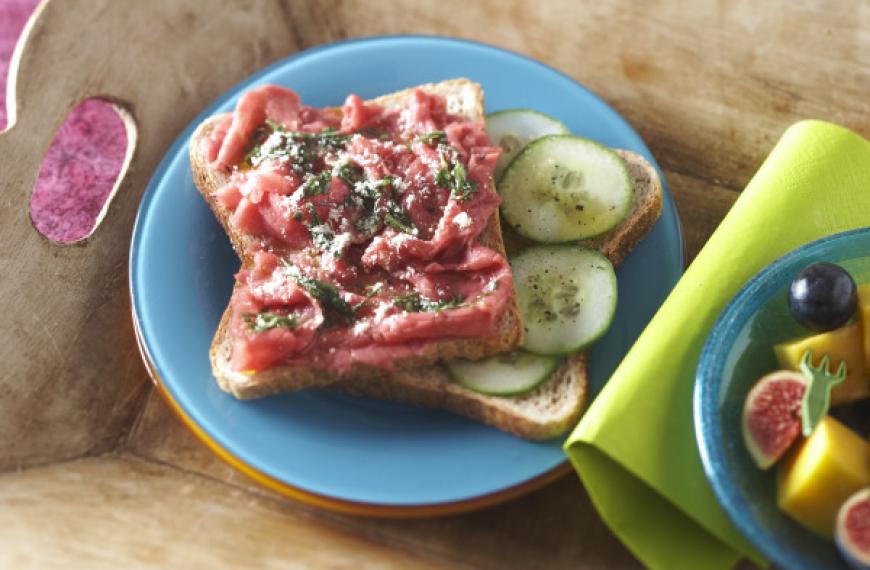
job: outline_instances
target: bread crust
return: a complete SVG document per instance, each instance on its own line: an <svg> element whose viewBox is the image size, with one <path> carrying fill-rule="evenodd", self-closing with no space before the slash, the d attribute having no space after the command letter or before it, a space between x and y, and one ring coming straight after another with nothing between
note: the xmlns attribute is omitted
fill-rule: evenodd
<svg viewBox="0 0 870 570"><path fill-rule="evenodd" d="M531 392L515 397L488 396L467 389L453 381L443 365L394 373L386 378L363 378L353 382L339 382L332 386L350 393L446 410L478 421L526 439L543 440L559 436L575 426L585 406L588 386L586 352L569 355L548 380Z"/></svg>
<svg viewBox="0 0 870 570"><path fill-rule="evenodd" d="M252 374L240 373L230 367L232 336L230 329L230 310L228 306L222 317L210 349L210 359L213 373L220 387L240 399L252 399L284 391L326 385L340 378L361 379L383 376L387 370L354 362L349 372L339 373L333 370L294 365L279 366ZM507 307L497 323L497 334L492 338L472 338L450 337L429 342L417 355L393 362L397 370L412 369L430 365L438 361L459 358L478 359L514 348L521 343L523 330L515 291L511 293ZM231 222L232 213L217 200L214 192L228 181L229 176L210 167L202 153L201 143L227 115L215 115L203 122L193 134L189 149L193 178L196 186L227 234L244 267L249 266L253 261L249 253L254 238L237 230ZM427 84L416 87L426 92L445 96L449 113L475 120L483 119L483 93L479 86L466 79L456 79L434 84ZM506 257L498 211L496 209L476 241ZM413 88L380 97L369 102L388 108L406 107L414 95Z"/></svg>

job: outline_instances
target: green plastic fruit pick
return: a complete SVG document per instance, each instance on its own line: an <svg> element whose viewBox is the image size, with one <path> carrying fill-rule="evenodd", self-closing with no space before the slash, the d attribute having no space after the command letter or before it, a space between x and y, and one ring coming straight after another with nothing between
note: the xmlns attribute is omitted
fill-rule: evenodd
<svg viewBox="0 0 870 570"><path fill-rule="evenodd" d="M830 404L830 393L832 388L842 383L845 379L847 372L846 361L841 361L836 373L832 375L829 370L830 359L827 354L823 355L818 367L812 367L812 350L806 350L803 355L800 365L801 371L808 381L808 385L801 402L802 433L805 437L810 435L821 420L827 414Z"/></svg>

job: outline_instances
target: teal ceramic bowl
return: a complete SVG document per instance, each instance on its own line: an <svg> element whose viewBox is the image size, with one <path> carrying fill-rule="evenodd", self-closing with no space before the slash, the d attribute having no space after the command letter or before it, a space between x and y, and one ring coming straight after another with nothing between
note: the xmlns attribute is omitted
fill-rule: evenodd
<svg viewBox="0 0 870 570"><path fill-rule="evenodd" d="M763 375L778 368L772 348L775 344L807 333L790 315L787 305L788 286L796 274L808 264L823 261L839 264L850 272L857 283L870 283L870 228L863 228L824 238L794 250L770 264L743 287L726 307L716 323L701 353L694 392L694 417L697 442L706 475L719 501L738 529L775 566L796 570L848 570L833 542L820 537L805 529L778 509L776 502L775 468L762 472L754 464L743 443L740 426L743 402L752 385Z"/></svg>

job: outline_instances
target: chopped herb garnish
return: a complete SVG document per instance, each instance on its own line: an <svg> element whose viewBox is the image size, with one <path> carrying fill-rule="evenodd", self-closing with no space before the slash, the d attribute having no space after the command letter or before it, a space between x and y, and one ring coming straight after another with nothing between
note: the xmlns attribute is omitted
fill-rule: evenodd
<svg viewBox="0 0 870 570"><path fill-rule="evenodd" d="M439 146L439 151L441 166L435 175L434 179L436 186L451 190L451 198L458 201L467 201L477 191L477 185L475 181L467 178L467 173L465 168L457 158L455 149L443 144ZM448 154L452 155L448 158Z"/></svg>
<svg viewBox="0 0 870 570"><path fill-rule="evenodd" d="M477 185L475 181L468 179L464 166L458 162L453 168L452 175L453 186L451 188L451 197L460 201L466 201L477 191Z"/></svg>
<svg viewBox="0 0 870 570"><path fill-rule="evenodd" d="M441 167L436 173L434 180L436 185L443 188L450 188L451 179L450 178L450 171L445 167Z"/></svg>
<svg viewBox="0 0 870 570"><path fill-rule="evenodd" d="M305 206L307 206L309 217L310 222L312 226L318 226L322 224L316 209L313 204L309 203Z"/></svg>
<svg viewBox="0 0 870 570"><path fill-rule="evenodd" d="M377 232L380 227L380 222L378 214L373 211L373 203L370 209L364 201L363 208L366 213L356 220L354 225L356 230L366 235L371 235Z"/></svg>
<svg viewBox="0 0 870 570"><path fill-rule="evenodd" d="M352 306L351 309L354 314L366 305L369 300L380 292L383 288L383 283L379 282L369 287L367 291L364 299L358 303Z"/></svg>
<svg viewBox="0 0 870 570"><path fill-rule="evenodd" d="M332 229L326 224L322 222L314 205L308 202L307 206L309 217L309 222L307 226L310 238L313 245L320 250L330 252L334 258L339 259L343 257L346 248L349 242L347 234L341 234L337 237Z"/></svg>
<svg viewBox="0 0 870 570"><path fill-rule="evenodd" d="M312 243L320 250L328 250L332 251L335 244L335 235L327 226L323 224L313 225L308 228ZM333 251L333 255L338 258L340 258L342 253L341 251Z"/></svg>
<svg viewBox="0 0 870 570"><path fill-rule="evenodd" d="M387 212L385 216L385 224L390 227L407 234L416 235L417 229L407 221L406 223L407 218L402 218L396 215L391 212Z"/></svg>
<svg viewBox="0 0 870 570"><path fill-rule="evenodd" d="M289 315L283 315L267 311L256 314L248 313L241 315L244 321L252 332L260 333L275 328L282 327L292 329L296 327L297 323L295 316Z"/></svg>
<svg viewBox="0 0 870 570"><path fill-rule="evenodd" d="M356 312L383 289L383 283L375 283L369 287L363 300L358 303L351 305L341 297L340 290L334 285L317 279L301 275L289 259L281 259L282 265L290 270L289 275L297 284L305 289L316 299L321 302L325 309L331 309L347 319L353 318Z"/></svg>
<svg viewBox="0 0 870 570"><path fill-rule="evenodd" d="M388 210L385 216L384 221L386 225L404 233L416 236L419 230L415 227L407 213L401 208L397 202L391 200L388 206Z"/></svg>
<svg viewBox="0 0 870 570"><path fill-rule="evenodd" d="M269 129L265 127L261 127L255 130L252 143L246 152L242 162L247 165L251 165L260 164L258 159L262 149L262 146L267 139L270 133Z"/></svg>
<svg viewBox="0 0 870 570"><path fill-rule="evenodd" d="M354 187L365 179L363 168L350 163L342 163L337 169L336 176L344 182L349 187L353 189Z"/></svg>
<svg viewBox="0 0 870 570"><path fill-rule="evenodd" d="M359 183L352 187L352 194L364 200L376 200L380 195L381 184L367 181L365 182Z"/></svg>
<svg viewBox="0 0 870 570"><path fill-rule="evenodd" d="M377 181L365 180L354 185L351 192L345 199L345 205L359 209L359 216L354 223L356 230L366 235L371 235L375 233L383 226L384 208L379 202L384 194L383 189L390 187L394 184L395 178L389 175Z"/></svg>
<svg viewBox="0 0 870 570"><path fill-rule="evenodd" d="M324 171L319 174L307 176L301 187L304 197L311 197L317 195L322 195L329 192L332 176L329 171Z"/></svg>
<svg viewBox="0 0 870 570"><path fill-rule="evenodd" d="M435 145L446 142L447 138L445 133L442 131L433 131L428 133L422 134L418 136L418 140L428 145Z"/></svg>
<svg viewBox="0 0 870 570"><path fill-rule="evenodd" d="M350 136L331 129L326 129L317 133L310 133L298 131L289 131L283 126L267 118L265 122L255 133L253 144L246 154L244 162L254 167L267 160L274 159L280 159L288 161L294 170L300 174L312 172L316 164L328 152L336 152L342 150L349 140Z"/></svg>
<svg viewBox="0 0 870 570"><path fill-rule="evenodd" d="M339 289L333 285L313 278L306 277L299 275L294 275L293 278L299 285L307 290L312 296L323 304L324 308L330 308L334 310L344 317L352 317L354 313L353 308L341 297Z"/></svg>
<svg viewBox="0 0 870 570"><path fill-rule="evenodd" d="M418 293L412 293L400 296L393 299L393 304L398 307L408 312L439 312L443 310L451 309L460 307L464 305L464 299L462 295L456 295L451 298L436 300L423 298Z"/></svg>
<svg viewBox="0 0 870 570"><path fill-rule="evenodd" d="M376 139L385 132L375 127L368 127L356 131L355 133L366 138L372 139Z"/></svg>
<svg viewBox="0 0 870 570"><path fill-rule="evenodd" d="M382 141L389 141L393 140L393 136L387 131L374 127L370 127L368 128L362 129L355 132L354 134L363 136L364 137L370 139Z"/></svg>
<svg viewBox="0 0 870 570"><path fill-rule="evenodd" d="M354 204L358 207L360 212L359 217L354 224L356 230L366 235L371 235L378 231L380 224L379 216L375 208L376 202L376 198L361 192L354 191L353 195L355 199Z"/></svg>
<svg viewBox="0 0 870 570"><path fill-rule="evenodd" d="M269 118L266 118L265 122L268 127L272 129L273 132L280 132L284 133L288 132L286 128L282 125L276 122Z"/></svg>

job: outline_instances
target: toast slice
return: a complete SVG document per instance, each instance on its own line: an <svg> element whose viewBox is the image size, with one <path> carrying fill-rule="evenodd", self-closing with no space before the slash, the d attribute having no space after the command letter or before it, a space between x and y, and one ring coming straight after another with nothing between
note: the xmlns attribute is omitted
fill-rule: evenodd
<svg viewBox="0 0 870 570"><path fill-rule="evenodd" d="M577 423L585 405L588 387L586 354L581 352L570 356L550 378L532 391L517 397L488 396L470 390L453 381L445 367L440 365L411 371L400 371L383 378L337 383L333 385L351 393L444 409L479 421L526 439L540 440L560 436ZM598 250L617 266L651 229L659 217L662 207L662 186L656 170L638 154L617 149L618 154L626 162L633 184L634 192L632 206L625 220L613 230L586 243ZM508 235L507 240L509 248L519 248L530 242Z"/></svg>
<svg viewBox="0 0 870 570"><path fill-rule="evenodd" d="M336 372L302 366L280 366L252 374L243 373L233 370L230 364L232 337L230 330L230 308L223 315L210 350L210 358L213 374L222 389L241 399L250 399L290 390L326 385L341 377L351 378L348 382L383 376L385 370L357 363L353 364L350 373L340 375ZM458 358L477 359L514 348L522 341L522 325L514 292L498 324L498 333L493 339L446 338L430 343L422 353L394 361L397 369L412 369L433 364L437 361ZM214 192L228 181L228 175L210 167L204 155L202 141L207 140L227 115L217 115L203 122L192 136L190 147L190 159L195 184L229 237L244 267L252 262L247 252L257 238L237 230L231 220L232 213L215 198ZM455 79L416 87L426 92L444 96L449 113L474 120L482 120L484 116L483 93L480 86L466 79ZM477 239L479 243L505 256L505 252L497 209ZM407 108L413 96L413 89L409 89L380 97L368 102L387 108Z"/></svg>

